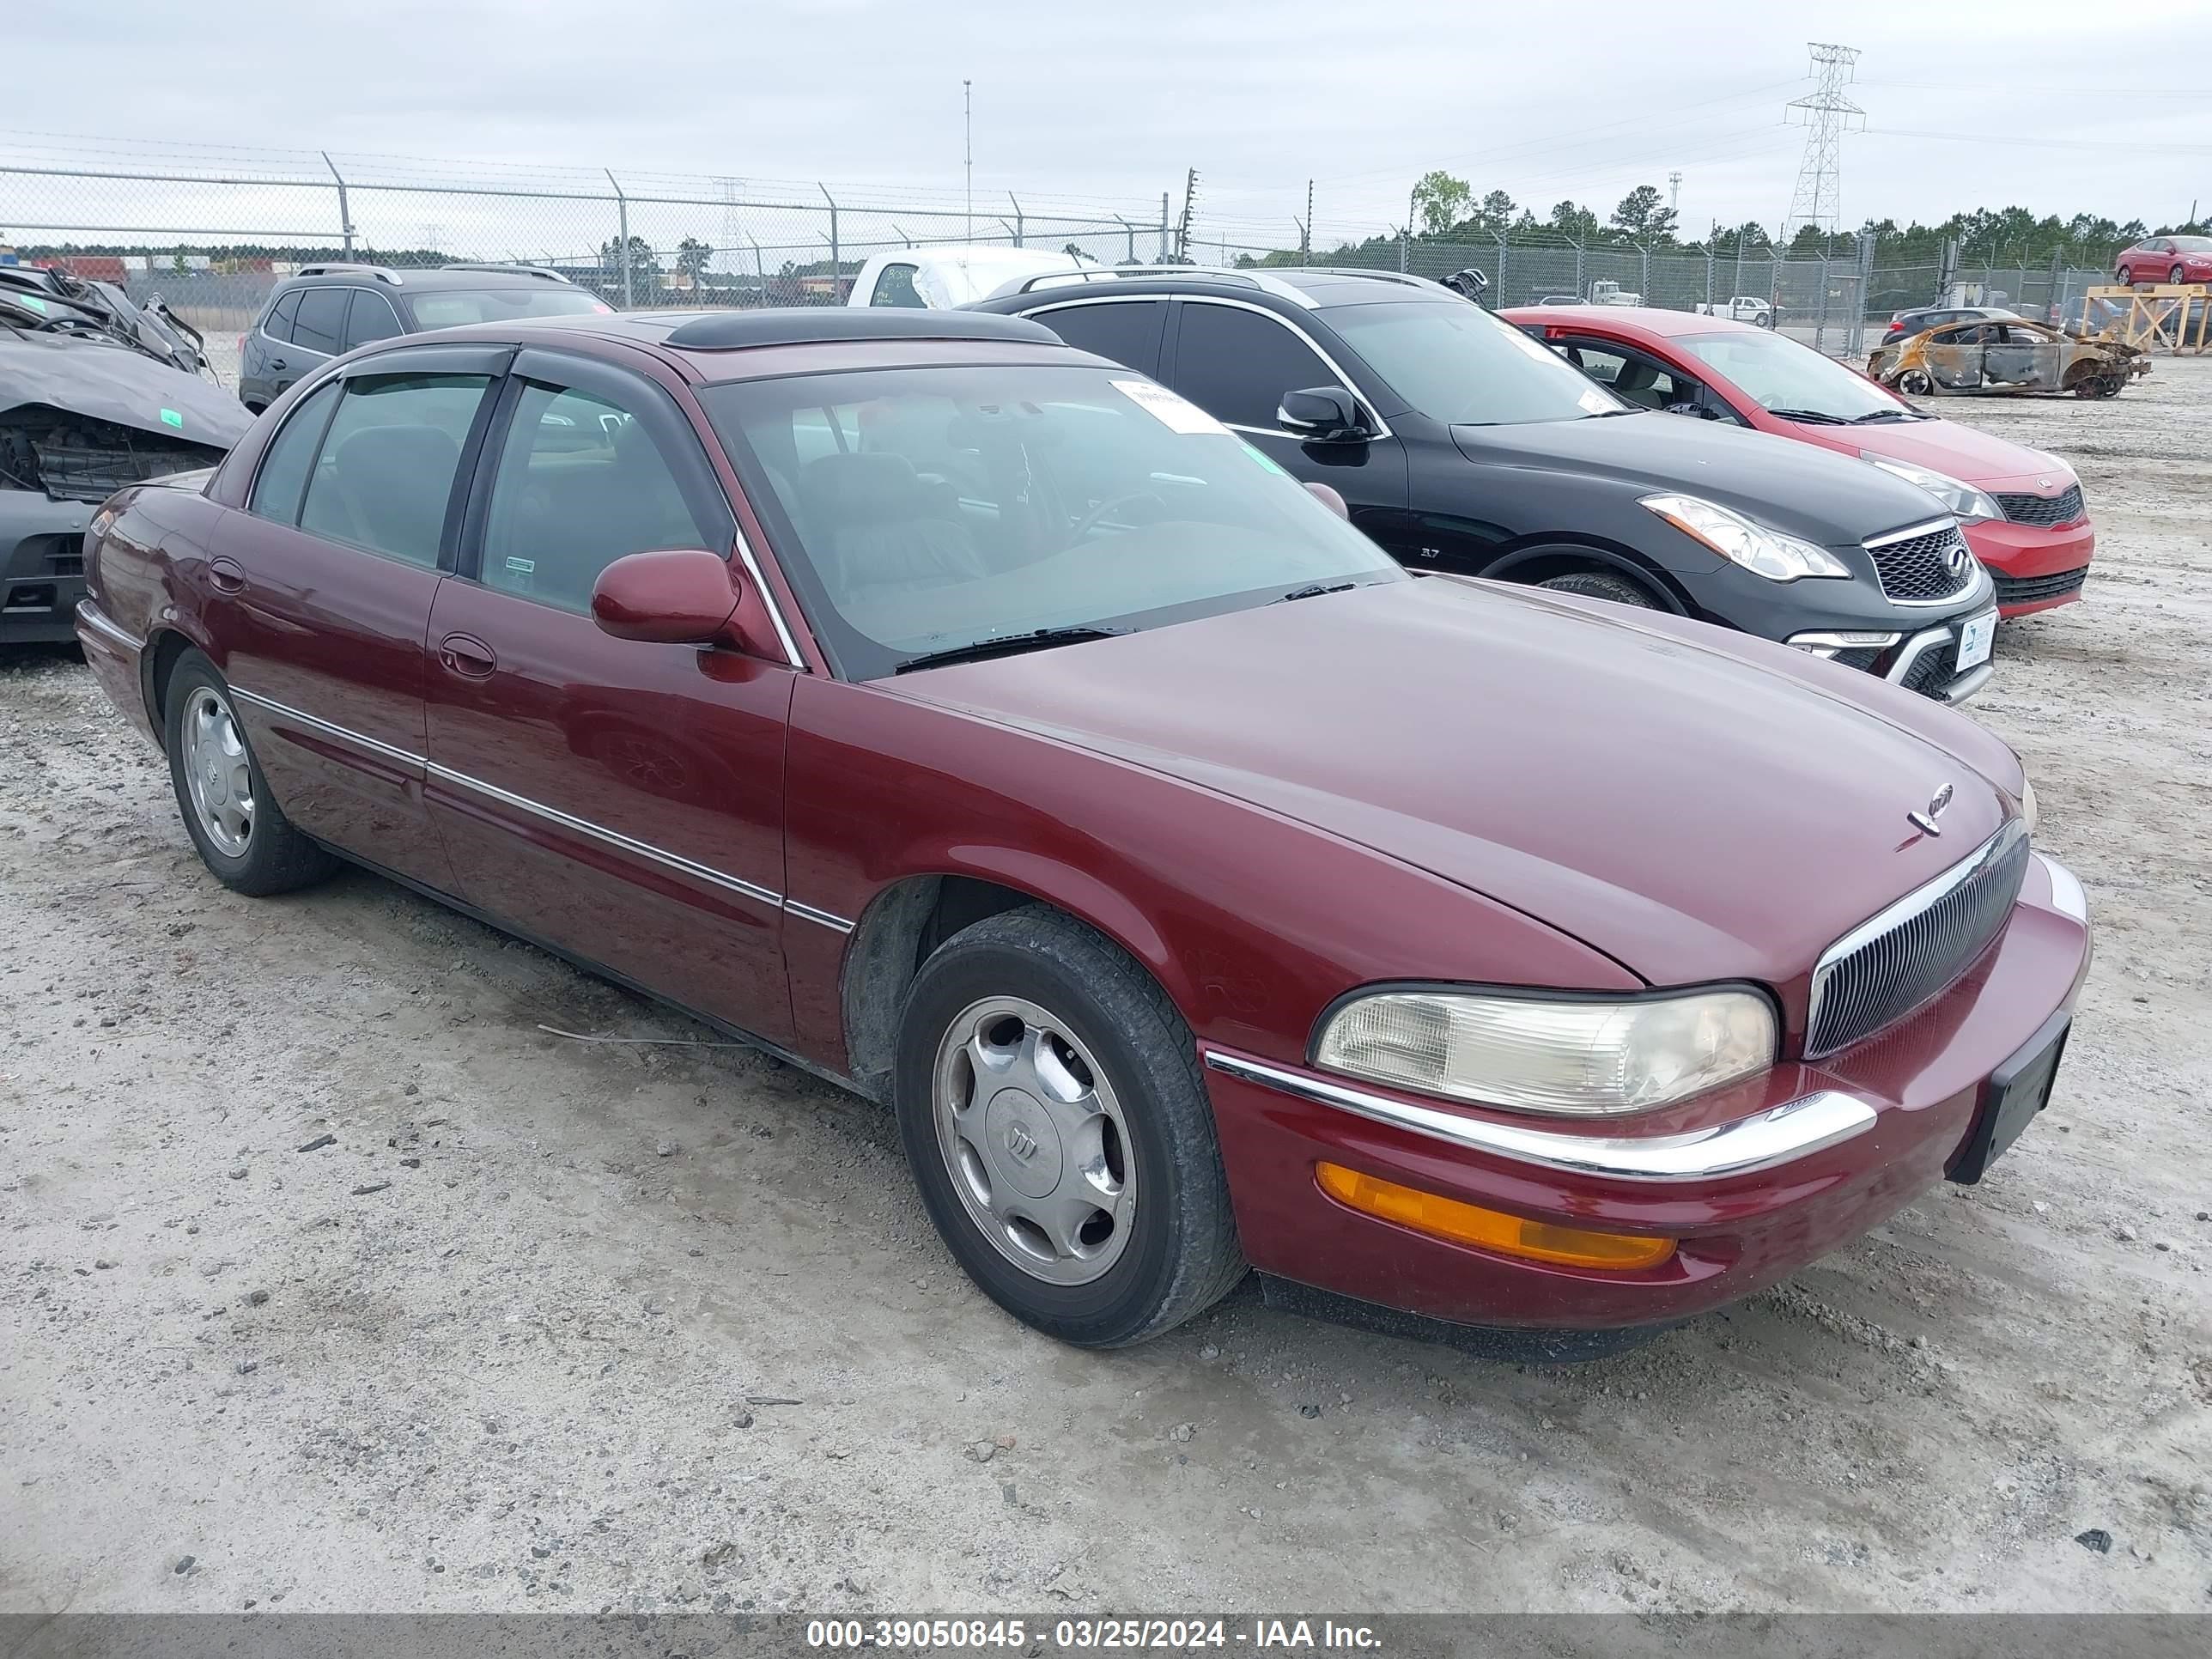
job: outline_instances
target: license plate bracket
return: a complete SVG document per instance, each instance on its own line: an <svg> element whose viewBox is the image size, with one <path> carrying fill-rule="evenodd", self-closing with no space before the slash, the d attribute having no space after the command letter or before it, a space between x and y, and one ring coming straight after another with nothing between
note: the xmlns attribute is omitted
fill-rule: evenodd
<svg viewBox="0 0 2212 1659"><path fill-rule="evenodd" d="M1959 1184L1976 1184L2047 1104L2070 1030L2070 1011L2062 1010L2051 1018L2021 1050L1998 1067L1984 1085L1975 1121L1946 1171L1948 1180Z"/></svg>
<svg viewBox="0 0 2212 1659"><path fill-rule="evenodd" d="M1963 672L1986 662L1991 655L1997 613L1992 611L1966 619L1961 625L1955 659L1955 672Z"/></svg>

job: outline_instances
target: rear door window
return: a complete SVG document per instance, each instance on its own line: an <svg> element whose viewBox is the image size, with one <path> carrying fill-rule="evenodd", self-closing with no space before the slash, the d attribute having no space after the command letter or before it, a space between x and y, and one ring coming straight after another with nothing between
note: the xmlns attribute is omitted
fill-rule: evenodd
<svg viewBox="0 0 2212 1659"><path fill-rule="evenodd" d="M335 355L340 350L349 290L340 288L309 289L302 292L289 338L298 346L325 355Z"/></svg>
<svg viewBox="0 0 2212 1659"><path fill-rule="evenodd" d="M396 313L390 301L382 295L365 289L354 290L343 335L343 349L349 350L377 340L395 337L404 332Z"/></svg>
<svg viewBox="0 0 2212 1659"><path fill-rule="evenodd" d="M300 520L302 530L422 568L439 564L447 508L464 446L490 379L488 375L441 373L395 373L349 378L319 452Z"/></svg>
<svg viewBox="0 0 2212 1659"><path fill-rule="evenodd" d="M1051 330L1071 345L1101 356L1149 375L1156 374L1167 303L1164 300L1101 301L1085 304L1058 306L1029 313L1032 319Z"/></svg>
<svg viewBox="0 0 2212 1659"><path fill-rule="evenodd" d="M248 512L285 525L296 524L311 465L339 392L338 384L330 381L309 395L288 416L264 456L249 499Z"/></svg>

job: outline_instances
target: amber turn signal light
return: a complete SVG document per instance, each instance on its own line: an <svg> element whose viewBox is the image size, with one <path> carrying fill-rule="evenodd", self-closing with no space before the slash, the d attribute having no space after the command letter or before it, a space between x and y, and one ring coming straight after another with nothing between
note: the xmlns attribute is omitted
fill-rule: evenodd
<svg viewBox="0 0 2212 1659"><path fill-rule="evenodd" d="M1497 1212L1389 1182L1323 1161L1316 1166L1319 1184L1327 1194L1349 1207L1439 1238L1522 1258L1581 1267L1620 1270L1646 1268L1665 1261L1674 1254L1676 1241L1664 1237L1609 1233L1565 1227Z"/></svg>

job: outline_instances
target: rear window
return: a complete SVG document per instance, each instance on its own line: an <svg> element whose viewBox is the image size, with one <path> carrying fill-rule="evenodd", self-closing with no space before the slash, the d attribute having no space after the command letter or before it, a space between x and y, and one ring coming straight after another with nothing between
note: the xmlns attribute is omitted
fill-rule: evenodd
<svg viewBox="0 0 2212 1659"><path fill-rule="evenodd" d="M612 307L582 289L545 283L526 287L431 291L408 295L404 299L416 329L423 331L534 317L611 313Z"/></svg>

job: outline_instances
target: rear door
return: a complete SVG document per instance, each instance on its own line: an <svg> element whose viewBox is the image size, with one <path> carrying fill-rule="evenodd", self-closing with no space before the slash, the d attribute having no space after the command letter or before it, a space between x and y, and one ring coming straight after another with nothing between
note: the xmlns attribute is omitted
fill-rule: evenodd
<svg viewBox="0 0 2212 1659"><path fill-rule="evenodd" d="M429 623L428 795L465 898L523 933L710 1016L776 1041L788 1036L791 1018L781 953L784 744L795 669L729 651L617 639L598 629L588 610L599 572L619 556L659 548L704 548L731 557L738 526L695 431L667 391L639 371L552 350L526 349L517 357L474 481L459 572L439 590Z"/></svg>
<svg viewBox="0 0 2212 1659"><path fill-rule="evenodd" d="M225 671L266 778L288 816L307 831L407 878L449 892L453 876L425 811L424 638L434 599L459 532L465 463L480 438L507 348L440 346L402 349L352 364L292 408L259 464L245 511L228 514L209 566L210 624L226 645Z"/></svg>
<svg viewBox="0 0 2212 1659"><path fill-rule="evenodd" d="M1174 303L1165 380L1175 390L1217 417L1260 452L1303 481L1328 484L1346 498L1354 523L1387 547L1401 541L1407 495L1407 466L1403 444L1375 413L1375 404L1304 331L1262 307L1237 301L1182 298ZM1357 398L1376 435L1364 442L1312 443L1281 427L1277 414L1285 392L1338 386Z"/></svg>
<svg viewBox="0 0 2212 1659"><path fill-rule="evenodd" d="M279 355L284 362L282 368L272 365L276 393L280 393L342 351L350 290L343 287L316 287L301 290L289 331L290 349Z"/></svg>

